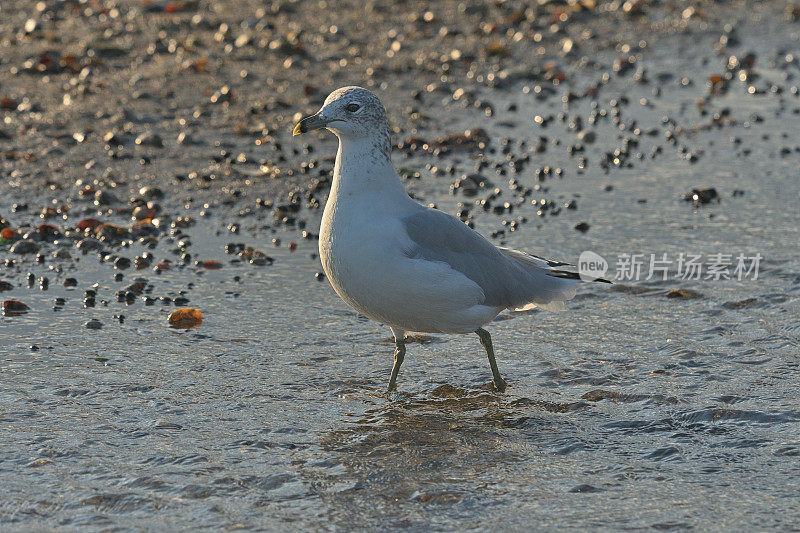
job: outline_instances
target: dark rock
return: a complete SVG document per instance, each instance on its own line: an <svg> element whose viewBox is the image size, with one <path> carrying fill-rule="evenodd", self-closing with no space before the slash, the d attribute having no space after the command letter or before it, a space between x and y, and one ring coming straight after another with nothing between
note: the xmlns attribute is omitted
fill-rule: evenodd
<svg viewBox="0 0 800 533"><path fill-rule="evenodd" d="M92 319L85 323L85 327L88 329L97 330L102 329L103 325L99 320L95 319Z"/></svg>
<svg viewBox="0 0 800 533"><path fill-rule="evenodd" d="M463 176L451 185L450 189L452 193L459 192L468 197L476 196L480 190L491 187L492 185L485 177L479 174L469 174Z"/></svg>
<svg viewBox="0 0 800 533"><path fill-rule="evenodd" d="M586 222L580 222L574 226L575 229L583 233L585 233L590 229L590 225Z"/></svg>
<svg viewBox="0 0 800 533"><path fill-rule="evenodd" d="M27 312L30 308L25 304L19 301L15 300L5 300L3 303L3 311L4 315L8 316L12 316L23 313Z"/></svg>
<svg viewBox="0 0 800 533"><path fill-rule="evenodd" d="M757 298L749 298L744 300L738 301L731 301L723 303L722 306L727 309L741 309L753 306L757 302Z"/></svg>
<svg viewBox="0 0 800 533"><path fill-rule="evenodd" d="M148 131L138 136L135 141L136 145L155 147L159 148L163 147L163 141L160 135L153 132Z"/></svg>
<svg viewBox="0 0 800 533"><path fill-rule="evenodd" d="M715 188L709 188L695 188L684 195L683 200L692 202L695 205L707 204L714 200L719 201L719 196Z"/></svg>
<svg viewBox="0 0 800 533"><path fill-rule="evenodd" d="M78 249L85 251L98 250L102 248L102 243L96 239L92 238L84 238L79 241L76 245Z"/></svg>
<svg viewBox="0 0 800 533"><path fill-rule="evenodd" d="M30 240L21 240L12 245L9 251L15 254L29 254L38 252L39 246L37 243Z"/></svg>
<svg viewBox="0 0 800 533"><path fill-rule="evenodd" d="M701 293L687 289L674 289L669 291L666 295L667 298L688 299L694 299L703 298L703 295Z"/></svg>
<svg viewBox="0 0 800 533"><path fill-rule="evenodd" d="M146 198L155 199L164 197L164 191L157 187L146 186L139 189L139 194Z"/></svg>
<svg viewBox="0 0 800 533"><path fill-rule="evenodd" d="M119 203L119 199L114 195L107 191L99 190L95 193L94 202L97 205L110 205L114 204Z"/></svg>

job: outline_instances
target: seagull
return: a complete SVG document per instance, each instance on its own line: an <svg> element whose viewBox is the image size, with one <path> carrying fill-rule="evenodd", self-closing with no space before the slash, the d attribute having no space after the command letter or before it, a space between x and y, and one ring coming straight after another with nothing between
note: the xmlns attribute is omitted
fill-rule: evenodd
<svg viewBox="0 0 800 533"><path fill-rule="evenodd" d="M395 341L394 362L389 379L389 391L395 390L398 374L406 353L405 332L448 334L476 333L488 357L495 389L502 392L507 388L497 366L490 333L483 327L505 309L524 310L537 306L547 309L557 309L574 296L580 279L576 273L563 269L566 263L551 261L520 251L496 246L454 216L418 203L408 195L392 162L389 127L385 109L378 97L367 89L350 85L331 92L317 113L302 119L294 128L293 136L324 128L335 134L339 141L330 193L322 216L319 240L319 253L323 269L335 292L348 304L364 316L390 327Z"/></svg>

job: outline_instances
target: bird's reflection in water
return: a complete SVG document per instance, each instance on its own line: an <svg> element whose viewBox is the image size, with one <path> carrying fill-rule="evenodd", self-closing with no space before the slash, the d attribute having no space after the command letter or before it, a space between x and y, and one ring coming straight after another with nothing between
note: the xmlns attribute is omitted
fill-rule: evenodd
<svg viewBox="0 0 800 533"><path fill-rule="evenodd" d="M349 425L328 433L322 443L326 451L335 455L347 471L346 476L355 482L348 490L335 495L336 505L350 521L355 516L370 515L379 510L400 521L393 526L414 526L413 514L421 511L420 503L464 506L469 508L486 495L511 490L511 483L519 483L518 469L531 454L542 453L536 440L525 437L530 431L546 431L553 423L553 413L564 413L580 408L584 403L558 404L497 394L490 387L469 390L445 384L425 393L400 395L381 406L370 410Z"/></svg>

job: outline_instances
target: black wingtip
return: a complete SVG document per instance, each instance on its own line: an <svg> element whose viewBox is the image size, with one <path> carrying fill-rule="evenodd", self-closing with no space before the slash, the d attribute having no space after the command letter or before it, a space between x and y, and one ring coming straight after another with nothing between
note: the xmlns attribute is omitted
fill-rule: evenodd
<svg viewBox="0 0 800 533"><path fill-rule="evenodd" d="M548 266L552 267L567 266L574 266L569 263L561 261L554 260L550 260L533 254L527 254L539 260L546 262Z"/></svg>
<svg viewBox="0 0 800 533"><path fill-rule="evenodd" d="M565 279L569 279L582 280L579 273L562 270L551 270L546 274L553 277ZM602 278L598 278L591 281L609 284L613 284L613 282L609 280Z"/></svg>
<svg viewBox="0 0 800 533"><path fill-rule="evenodd" d="M578 273L574 272L567 271L561 270L551 270L546 274L553 277L568 279L574 279L578 280L581 279Z"/></svg>

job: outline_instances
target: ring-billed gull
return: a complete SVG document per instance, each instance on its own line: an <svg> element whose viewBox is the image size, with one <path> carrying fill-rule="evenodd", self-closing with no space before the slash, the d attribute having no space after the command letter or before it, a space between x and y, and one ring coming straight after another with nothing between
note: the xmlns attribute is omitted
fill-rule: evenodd
<svg viewBox="0 0 800 533"><path fill-rule="evenodd" d="M388 390L393 390L405 353L405 332L444 333L477 333L489 359L495 388L502 391L506 385L497 368L490 333L482 328L505 309L525 309L535 306L553 309L574 296L579 275L559 268L566 263L550 261L522 252L495 246L454 216L419 204L409 197L391 161L389 128L385 109L376 95L361 87L344 87L331 93L317 113L301 120L294 128L294 135L325 127L339 138L331 191L323 214L319 239L319 251L323 269L337 294L362 315L391 327L396 346Z"/></svg>

